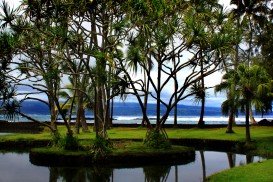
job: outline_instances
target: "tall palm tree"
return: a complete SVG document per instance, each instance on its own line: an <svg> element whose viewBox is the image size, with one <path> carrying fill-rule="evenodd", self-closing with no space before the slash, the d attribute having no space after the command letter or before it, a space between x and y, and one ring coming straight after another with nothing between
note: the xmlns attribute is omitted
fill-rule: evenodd
<svg viewBox="0 0 273 182"><path fill-rule="evenodd" d="M233 11L235 18L237 22L237 26L242 26L244 30L245 34L244 38L246 43L248 44L248 47L246 51L246 60L249 66L252 64L252 58L255 53L254 49L255 43L255 36L259 36L261 29L263 29L267 24L267 23L271 21L269 20L267 15L268 15L270 10L268 5L268 1L260 0L231 0L231 4L238 6ZM254 119L252 110L250 110L250 114L251 120L252 123L256 123L255 119ZM235 70L238 63L238 47L236 47L237 56L236 54L237 59L235 63L234 64ZM240 24L240 20L242 20L241 22ZM245 24L245 26L241 25Z"/></svg>

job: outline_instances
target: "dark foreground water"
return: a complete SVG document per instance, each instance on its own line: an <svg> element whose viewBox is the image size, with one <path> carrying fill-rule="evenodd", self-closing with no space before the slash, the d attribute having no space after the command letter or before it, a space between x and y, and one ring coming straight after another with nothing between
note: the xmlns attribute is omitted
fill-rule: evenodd
<svg viewBox="0 0 273 182"><path fill-rule="evenodd" d="M43 167L32 165L29 161L29 157L28 153L19 154L15 153L10 153L0 154L0 182L60 182L64 181L71 182L116 182L159 182L163 181L172 182L201 182L205 177L222 170L252 162L257 162L263 160L261 157L253 157L244 155L220 152L204 151L196 151L196 157L195 161L184 165L170 166L166 165L162 166L149 166L134 168L104 168L100 167L80 168L69 168Z"/></svg>

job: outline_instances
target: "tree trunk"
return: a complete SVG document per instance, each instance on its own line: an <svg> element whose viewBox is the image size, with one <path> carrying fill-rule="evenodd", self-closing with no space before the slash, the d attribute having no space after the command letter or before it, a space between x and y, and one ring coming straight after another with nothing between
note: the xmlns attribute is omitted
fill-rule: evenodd
<svg viewBox="0 0 273 182"><path fill-rule="evenodd" d="M160 101L161 97L161 70L162 66L160 62L161 59L158 59L158 63L157 78L157 89L156 93L157 97L156 104L156 129L158 129L159 130L161 110L161 105Z"/></svg>
<svg viewBox="0 0 273 182"><path fill-rule="evenodd" d="M89 132L89 129L86 121L85 112L85 111L82 107L81 117L80 115L81 120L81 124L83 132Z"/></svg>
<svg viewBox="0 0 273 182"><path fill-rule="evenodd" d="M177 127L177 123L178 107L178 96L177 94L178 88L177 73L175 72L173 77L174 81L174 90L175 94L174 97L175 101L174 102L176 103L174 107L174 127ZM174 54L172 59L173 63L175 69L176 67L176 60ZM172 47L174 50L174 44L172 41Z"/></svg>
<svg viewBox="0 0 273 182"><path fill-rule="evenodd" d="M147 81L146 77L147 79L146 72L144 72L144 82L146 85L146 92L144 96L144 100L143 107L145 113L147 110L148 98L149 84L149 78ZM147 122L144 116L142 119L141 126L145 126L146 122Z"/></svg>
<svg viewBox="0 0 273 182"><path fill-rule="evenodd" d="M251 142L250 131L249 121L250 109L250 102L247 98L246 105L246 120L245 124L246 130L246 142L247 144Z"/></svg>
<svg viewBox="0 0 273 182"><path fill-rule="evenodd" d="M177 103L174 108L174 127L177 127L178 125L177 120L178 112ZM177 99L177 94L175 97L176 101Z"/></svg>
<svg viewBox="0 0 273 182"><path fill-rule="evenodd" d="M110 112L110 124L109 122L111 128L113 126L113 122L114 108L114 97L113 99L112 97L111 101L110 105L111 103Z"/></svg>
<svg viewBox="0 0 273 182"><path fill-rule="evenodd" d="M176 103L174 107L174 127L177 127L178 122L177 124L178 110L178 97L176 92L175 94L175 98L174 96L175 100L175 104ZM177 75L175 72L174 79L174 91L177 92L178 88L177 79ZM175 58L174 60L174 64L176 64L175 62Z"/></svg>
<svg viewBox="0 0 273 182"><path fill-rule="evenodd" d="M202 56L202 52L200 53L201 55L201 78L202 76L201 83L201 87L202 91L201 89L202 94L201 103L201 109L200 116L198 124L199 129L200 128L204 128L205 125L204 120L205 104L205 90L204 75L203 61Z"/></svg>
<svg viewBox="0 0 273 182"><path fill-rule="evenodd" d="M246 155L246 164L254 163L253 162L253 156L249 155Z"/></svg>
<svg viewBox="0 0 273 182"><path fill-rule="evenodd" d="M102 94L101 87L97 87L96 90L96 100L95 111L96 109L95 115L96 113L95 120L95 128L96 134L97 136L102 135L103 129L104 128L103 125L104 114L103 107Z"/></svg>
<svg viewBox="0 0 273 182"><path fill-rule="evenodd" d="M57 130L56 119L57 121L57 111L55 107L54 101L50 98L48 98L49 100L50 114L50 123L52 128L56 130Z"/></svg>
<svg viewBox="0 0 273 182"><path fill-rule="evenodd" d="M204 118L205 104L205 98L202 98L201 105L201 109L200 116L198 124L199 129L200 128L204 128L205 124L203 118Z"/></svg>
<svg viewBox="0 0 273 182"><path fill-rule="evenodd" d="M80 114L81 110L79 104L78 106L76 118L75 124L74 129L75 127L75 133L78 134L79 134L80 130L80 123L81 117L80 119L81 113Z"/></svg>
<svg viewBox="0 0 273 182"><path fill-rule="evenodd" d="M250 120L251 124L256 125L257 125L257 123L253 115L253 112L251 107L250 110Z"/></svg>
<svg viewBox="0 0 273 182"><path fill-rule="evenodd" d="M235 122L234 110L232 108L231 111L229 113L228 125L227 128L226 133L234 133L233 129L232 128L232 127Z"/></svg>

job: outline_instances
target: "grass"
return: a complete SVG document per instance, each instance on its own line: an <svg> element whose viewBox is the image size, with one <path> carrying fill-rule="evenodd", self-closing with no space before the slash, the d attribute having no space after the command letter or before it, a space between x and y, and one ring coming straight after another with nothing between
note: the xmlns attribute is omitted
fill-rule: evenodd
<svg viewBox="0 0 273 182"><path fill-rule="evenodd" d="M143 153L158 152L158 153L167 151L164 149L158 150L149 148L144 145L143 146L143 142L127 141L118 141L113 143L113 154L130 153ZM71 151L65 150L61 148L57 147L45 147L41 148L36 148L31 150L42 152L40 153L50 153L61 154L76 155L76 153L82 154L86 154L90 153L91 149L90 151L88 147L88 149L80 151ZM176 151L187 151L192 150L191 148L182 146L174 146L171 148L166 150L169 152Z"/></svg>
<svg viewBox="0 0 273 182"><path fill-rule="evenodd" d="M188 129L170 128L166 129L168 134L169 138L194 138L211 139L226 140L243 141L245 138L245 127L234 127L235 134L226 134L225 132L226 128L199 129L197 128ZM109 138L114 139L143 139L146 134L146 128L134 128L122 127L113 128L108 130L108 134ZM45 129L44 132L37 134L27 134L17 133L5 135L0 135L0 141L3 140L40 140L51 139L51 135L49 130ZM251 126L251 136L253 140L263 140L265 139L270 140L273 136L273 127ZM95 138L95 132L83 133L83 132L76 136L81 140L89 140ZM65 126L59 126L58 128L61 135L65 135L66 131ZM266 144L268 142L265 140ZM272 148L273 151L273 145Z"/></svg>
<svg viewBox="0 0 273 182"><path fill-rule="evenodd" d="M164 149L159 150L157 149L152 149L144 145L143 146L143 142L123 141L125 142L115 142L114 145L114 154L129 153L159 153L167 151ZM172 148L168 149L167 148L168 152L183 151L187 151L191 150L187 147L179 146L172 146Z"/></svg>
<svg viewBox="0 0 273 182"><path fill-rule="evenodd" d="M226 170L222 172L213 175L208 178L208 181L213 182L234 182L232 181L241 182L257 182L255 181L264 182L268 182L272 181L273 177L272 167L273 165L273 161L272 159L270 160L264 161L260 163L254 163L244 166L236 167L229 170Z"/></svg>

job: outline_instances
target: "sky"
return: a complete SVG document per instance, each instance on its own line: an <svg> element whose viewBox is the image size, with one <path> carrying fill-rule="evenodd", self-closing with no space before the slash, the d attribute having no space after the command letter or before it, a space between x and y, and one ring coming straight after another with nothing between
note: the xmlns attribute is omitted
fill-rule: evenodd
<svg viewBox="0 0 273 182"><path fill-rule="evenodd" d="M209 89L207 92L206 106L216 107L220 107L225 98L225 96L224 94L220 94L216 95L215 94L213 89ZM205 78L205 83L206 87L212 87L221 82L222 74L221 72L217 72ZM7 1L11 6L15 8L19 6L21 1L19 0L7 0ZM223 5L226 9L230 8L229 4L230 2L230 0L219 0L219 3ZM185 99L181 104L190 105L194 105L192 98L187 98L189 99ZM135 102L136 100L134 96L132 97L128 97L126 101L129 102ZM168 97L169 93L167 92L163 94L163 98L164 96ZM19 91L20 93L20 90Z"/></svg>

